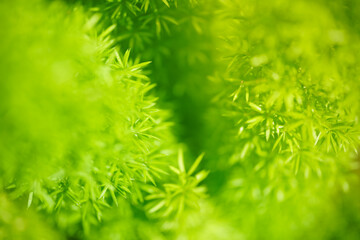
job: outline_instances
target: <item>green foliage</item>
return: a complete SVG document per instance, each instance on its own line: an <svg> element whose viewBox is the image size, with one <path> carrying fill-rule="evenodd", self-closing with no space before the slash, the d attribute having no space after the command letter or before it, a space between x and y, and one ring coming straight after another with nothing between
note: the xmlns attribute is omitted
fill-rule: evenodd
<svg viewBox="0 0 360 240"><path fill-rule="evenodd" d="M198 173L194 176L192 175L203 158L203 154L198 157L188 171L185 170L183 154L182 150L179 150L178 162L179 168L171 167L170 168L178 177L178 183L168 183L164 184L164 191L152 187L148 189L149 195L145 198L148 200L154 200L148 204L149 213L156 213L163 217L167 217L176 211L177 216L181 215L184 209L185 205L189 205L195 208L199 208L198 202L200 198L205 198L206 188L202 186L198 186L200 182L204 180L209 173L203 170Z"/></svg>
<svg viewBox="0 0 360 240"><path fill-rule="evenodd" d="M144 188L148 185L156 186L167 173L173 161L172 154L175 144L166 119L168 114L155 106L156 99L147 93L154 87L150 82L144 69L150 62L141 62L131 59L129 49L122 56L112 46L112 41L109 37L112 27L98 33L97 21L99 16L94 15L87 20L81 11L68 9L56 2L45 7L41 2L16 1L12 3L2 3L2 22L6 23L1 33L4 39L1 49L1 65L2 79L0 87L1 91L1 129L0 133L1 185L12 199L25 198L29 209L35 208L42 212L52 213L57 225L71 235L82 236L78 229L78 223L85 233L89 233L91 226L103 220L103 210L113 206L119 206L119 198L127 199L128 204L140 207L144 199Z"/></svg>
<svg viewBox="0 0 360 240"><path fill-rule="evenodd" d="M356 46L350 43L358 37L353 36L331 16L328 9L319 3L310 3L306 1L296 1L290 5L283 1L279 1L273 4L263 3L242 3L237 1L223 4L223 13L219 18L229 24L220 23L218 29L223 28L223 44L225 50L220 52L222 59L220 66L225 66L222 71L216 74L215 81L226 80L225 90L219 98L227 111L225 115L232 119L238 131L234 136L239 144L232 152L232 156L229 160L231 164L238 164L249 167L259 172L266 171L265 175L270 178L269 185L277 182L272 179L282 175L295 176L307 179L314 175L320 177L325 174L332 175L334 179L339 171L351 164L348 159L357 149L359 141L358 106L354 101L356 97L357 80L358 76L356 72L343 70L356 67ZM250 9L244 13L233 9ZM261 8L264 14L258 14ZM230 26L224 29L223 25ZM282 14L280 19L277 14Z"/></svg>
<svg viewBox="0 0 360 240"><path fill-rule="evenodd" d="M247 238L294 239L302 238L321 239L332 238L332 233L325 232L342 213L342 209L328 199L338 198L352 186L356 186L358 175L354 171L358 168L357 151L359 146L358 95L357 97L359 75L357 71L359 60L358 35L354 33L346 21L342 21L333 11L332 7L321 1L279 1L270 2L262 1L223 1L219 6L219 13L214 29L220 37L218 41L217 68L211 79L219 90L213 102L220 109L228 124L219 129L227 134L216 135L224 142L216 151L222 160L219 164L229 176L224 182L222 198L231 205L231 217L236 212L239 217L234 217ZM351 223L336 230L343 235L346 228L352 229ZM323 227L319 224L325 215L327 220ZM263 228L261 234L255 231ZM298 229L306 232L303 236ZM246 210L253 207L254 211Z"/></svg>
<svg viewBox="0 0 360 240"><path fill-rule="evenodd" d="M90 11L101 15L101 23L106 27L114 28L112 34L115 44L122 49L131 48L132 52L144 61L153 61L150 66L151 72L149 76L153 82L157 84L156 93L163 101L159 103L167 109L172 109L175 121L179 123L175 131L180 140L186 142L196 157L201 151L201 134L198 130L203 128L202 118L210 96L207 88L202 87L207 83L206 76L211 73L211 64L210 57L212 49L209 23L208 19L212 14L207 8L212 6L203 5L199 2L186 0L180 1L168 1L170 8L162 0L140 1L74 1L82 4Z"/></svg>
<svg viewBox="0 0 360 240"><path fill-rule="evenodd" d="M3 239L63 239L62 235L53 229L47 224L38 216L33 212L26 210L26 205L20 206L22 207L15 206L13 202L3 193L1 193L0 198L0 214L1 212L0 221L0 238Z"/></svg>
<svg viewBox="0 0 360 240"><path fill-rule="evenodd" d="M359 104L360 22L357 17L360 7L357 0L316 1L304 0L286 1L206 0L79 0L75 1L16 0L0 2L0 78L0 239L326 239L359 239L359 194L356 190L359 186Z"/></svg>

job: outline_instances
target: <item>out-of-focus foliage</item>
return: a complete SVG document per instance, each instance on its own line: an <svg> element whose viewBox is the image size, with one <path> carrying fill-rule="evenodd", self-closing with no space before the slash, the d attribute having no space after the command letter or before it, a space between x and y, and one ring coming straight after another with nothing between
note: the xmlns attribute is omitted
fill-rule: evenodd
<svg viewBox="0 0 360 240"><path fill-rule="evenodd" d="M62 235L53 229L46 223L41 218L31 211L26 211L26 205L20 206L15 206L13 202L4 193L0 193L0 200L0 239L28 239L32 240L41 239L65 239Z"/></svg>
<svg viewBox="0 0 360 240"><path fill-rule="evenodd" d="M360 33L359 2L355 0L294 0L256 1L246 0L58 0L16 0L0 2L0 164L0 238L9 239L306 239L360 239L359 170L359 147ZM170 118L176 126L170 127Z"/></svg>
<svg viewBox="0 0 360 240"><path fill-rule="evenodd" d="M235 126L232 141L239 143L231 150L232 156L228 162L234 166L241 166L243 172L254 168L256 175L268 178L265 185L284 184L283 176L295 176L304 180L310 178L324 178L330 181L335 180L347 189L346 179L338 178L337 174L343 175L343 171L351 170L353 163L349 159L354 158L359 142L358 106L356 89L359 89L358 65L359 61L359 36L349 31L347 24L338 21L331 13L331 9L321 2L296 1L291 3L284 1L277 1L273 3L238 1L225 1L219 14L220 24L214 28L222 35L219 66L219 70L211 80L224 82L222 95L218 95L216 100L223 106L224 114L232 120Z"/></svg>
<svg viewBox="0 0 360 240"><path fill-rule="evenodd" d="M331 4L324 1L239 1L219 1L217 19L213 29L219 37L217 43L218 49L216 70L210 78L219 90L213 101L217 108L211 116L223 114L226 123L221 125L208 142L211 148L216 149L213 156L219 156L215 166L226 176L221 189L222 200L228 203L225 209L230 211L239 228L249 239L324 239L339 238L348 234L350 240L360 236L356 226L359 222L359 216L345 216L346 208L358 210L348 197L357 198L358 178L356 171L359 167L357 151L359 147L359 107L358 103L359 79L359 34L353 28L352 23L345 18L347 9L355 6L356 3L337 1ZM221 140L214 143L212 138L217 138ZM211 123L211 127L216 128L216 123ZM348 219L341 223L337 219ZM350 218L357 219L353 222Z"/></svg>

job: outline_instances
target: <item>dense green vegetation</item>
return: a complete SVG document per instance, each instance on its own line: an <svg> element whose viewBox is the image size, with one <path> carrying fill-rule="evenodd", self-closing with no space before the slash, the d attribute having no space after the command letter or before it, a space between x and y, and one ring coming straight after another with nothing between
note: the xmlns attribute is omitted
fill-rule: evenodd
<svg viewBox="0 0 360 240"><path fill-rule="evenodd" d="M303 0L254 0L73 0L15 0L0 2L0 239L360 239L359 149L360 83L360 3L355 0L317 1Z"/></svg>

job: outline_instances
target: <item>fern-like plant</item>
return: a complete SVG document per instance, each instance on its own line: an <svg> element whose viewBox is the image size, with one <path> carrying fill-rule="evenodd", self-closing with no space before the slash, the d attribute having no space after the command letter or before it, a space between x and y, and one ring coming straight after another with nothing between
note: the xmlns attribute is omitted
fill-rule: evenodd
<svg viewBox="0 0 360 240"><path fill-rule="evenodd" d="M357 0L293 0L253 0L85 0L15 0L0 2L0 239L296 239L360 239L359 171L359 103L360 23L358 16L360 6Z"/></svg>

